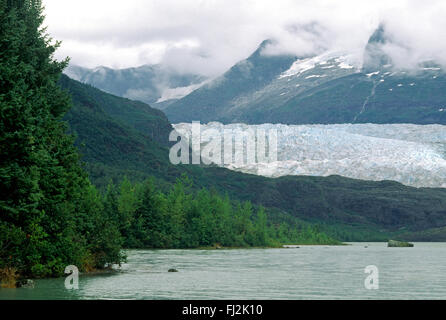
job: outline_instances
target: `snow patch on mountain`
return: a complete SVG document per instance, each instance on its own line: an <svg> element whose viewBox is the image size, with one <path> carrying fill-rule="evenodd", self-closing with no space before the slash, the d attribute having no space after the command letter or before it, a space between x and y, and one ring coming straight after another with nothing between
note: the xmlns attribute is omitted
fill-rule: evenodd
<svg viewBox="0 0 446 320"><path fill-rule="evenodd" d="M322 69L330 69L334 68L349 69L359 69L359 62L355 60L355 56L351 54L344 54L337 52L326 52L326 53L316 56L310 58L300 59L296 60L290 68L279 76L279 79L295 76L299 76L304 73L316 68L318 66Z"/></svg>
<svg viewBox="0 0 446 320"><path fill-rule="evenodd" d="M304 72L310 70L314 68L316 64L316 58L311 58L313 59L308 59L298 60L292 65L290 69L285 72L281 75L280 75L279 79L299 75Z"/></svg>
<svg viewBox="0 0 446 320"><path fill-rule="evenodd" d="M167 88L162 91L162 95L160 99L156 102L159 103L171 100L180 99L191 93L205 84L207 81L198 84L194 84L186 87L168 88Z"/></svg>

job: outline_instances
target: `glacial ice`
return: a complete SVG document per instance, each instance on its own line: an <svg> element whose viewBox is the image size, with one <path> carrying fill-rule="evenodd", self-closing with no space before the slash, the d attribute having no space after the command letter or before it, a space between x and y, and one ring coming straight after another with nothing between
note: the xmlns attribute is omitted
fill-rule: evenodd
<svg viewBox="0 0 446 320"><path fill-rule="evenodd" d="M200 127L203 134L208 129L216 129L223 138L223 129L263 129L267 131L273 129L277 130L278 136L278 154L277 161L251 164L235 164L225 165L228 169L270 177L277 177L289 175L323 176L338 175L351 178L376 181L389 180L397 181L408 186L421 187L437 187L446 188L446 125L387 124L383 125L373 124L296 125L267 124L259 125L232 124L226 125L214 122ZM191 124L182 123L175 125L175 130L184 135L190 132Z"/></svg>

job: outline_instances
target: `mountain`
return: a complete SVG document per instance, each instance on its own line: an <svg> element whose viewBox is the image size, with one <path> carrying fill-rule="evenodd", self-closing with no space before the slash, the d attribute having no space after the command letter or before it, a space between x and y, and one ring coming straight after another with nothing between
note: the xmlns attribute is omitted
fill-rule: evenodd
<svg viewBox="0 0 446 320"><path fill-rule="evenodd" d="M125 174L134 180L143 179L151 175L156 177L162 182L169 184L185 173L193 180L196 188L206 187L240 200L250 200L255 204L265 206L283 217L293 217L313 223L317 223L341 240L384 240L391 236L401 233L411 234L446 227L446 189L422 188L407 187L396 182L386 181L378 182L350 179L337 176L323 177L307 177L303 176L283 177L274 179L232 171L223 168L181 165L176 167L169 162L167 140L171 125L162 113L145 104L114 96L64 76L61 80L61 86L72 95L73 107L66 116L71 132L77 135L77 141L93 183L104 187L110 179L120 180ZM432 241L440 232L426 232ZM142 120L142 123L135 122L135 115Z"/></svg>
<svg viewBox="0 0 446 320"><path fill-rule="evenodd" d="M168 169L165 164L168 163L168 136L171 130L170 123L161 111L154 109L143 103L133 101L108 94L88 85L83 84L63 75L60 80L61 87L70 93L73 101L73 106L64 118L69 124L70 132L76 136L76 142L93 182L101 187L107 185L110 179L118 180L126 175L133 179L142 179L148 175L152 175L159 178L169 177Z"/></svg>
<svg viewBox="0 0 446 320"><path fill-rule="evenodd" d="M165 107L174 101L188 94L197 88L207 80L206 77L195 74L184 74L176 72L170 68L159 65L145 65L137 68L117 69L117 70L105 67L99 67L92 69L85 68L75 65L71 65L64 71L69 77L84 83L90 84L104 91L115 95L145 102L161 109Z"/></svg>
<svg viewBox="0 0 446 320"><path fill-rule="evenodd" d="M364 73L371 72L376 72L377 70L381 70L387 66L392 65L392 60L386 53L383 48L387 44L391 43L390 39L388 38L386 34L384 25L381 24L375 31L370 38L366 46L364 54L364 59L362 68Z"/></svg>
<svg viewBox="0 0 446 320"><path fill-rule="evenodd" d="M267 56L262 54L263 50L272 42L266 39L259 47L248 59L239 62L223 75L204 85L185 97L173 103L166 108L166 113L172 122L187 122L198 120L205 122L217 120L222 120L221 118L233 114L239 108L244 108L240 104L247 95L256 93L266 87L284 72L290 68L296 59L294 56Z"/></svg>
<svg viewBox="0 0 446 320"><path fill-rule="evenodd" d="M225 123L235 123L239 122L251 124L271 123L294 124L376 123L446 124L446 77L443 69L433 61L425 61L419 64L416 70L405 70L397 69L383 48L391 41L386 35L385 26L380 26L371 37L364 51L364 63L361 67L353 56L342 52L328 52L312 57L266 56L263 52L264 44L249 58L239 63L222 76L210 82L167 107L165 111L172 123L196 121L204 122L219 121Z"/></svg>

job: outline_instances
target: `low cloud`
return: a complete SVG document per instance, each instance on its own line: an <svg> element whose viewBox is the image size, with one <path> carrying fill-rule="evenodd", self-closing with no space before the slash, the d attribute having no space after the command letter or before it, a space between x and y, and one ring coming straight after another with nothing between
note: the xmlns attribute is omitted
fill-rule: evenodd
<svg viewBox="0 0 446 320"><path fill-rule="evenodd" d="M185 73L196 73L208 76L218 75L253 52L264 39L276 39L275 44L265 48L265 54L291 54L299 56L306 56L329 50L353 53L360 58L370 36L381 22L386 26L386 35L393 41L383 48L398 66L410 68L420 60L435 59L446 66L446 4L443 0L418 2L414 0L380 1L278 0L274 1L248 0L128 0L124 2L115 0L80 0L73 2L54 0L44 0L50 35L64 43L57 53L58 58L70 55L74 64L89 67L101 65L118 68L160 63Z"/></svg>

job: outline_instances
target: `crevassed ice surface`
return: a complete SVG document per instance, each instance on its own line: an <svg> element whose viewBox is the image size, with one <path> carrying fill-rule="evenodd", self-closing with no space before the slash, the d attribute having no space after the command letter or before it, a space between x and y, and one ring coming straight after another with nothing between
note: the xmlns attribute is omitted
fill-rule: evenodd
<svg viewBox="0 0 446 320"><path fill-rule="evenodd" d="M277 161L246 164L247 163L221 165L233 170L270 177L277 177L289 175L325 176L336 175L358 179L379 181L384 180L394 180L406 185L417 187L439 187L446 188L446 125L436 125L388 124L385 125L371 124L298 125L265 124L259 125L232 124L227 125L215 122L200 126L203 142L215 137L217 131L223 140L223 130L228 129L239 129L243 130L254 129L264 129L267 133L277 129L278 143L278 150ZM179 133L186 136L190 133L191 124L182 123L174 126ZM209 132L213 137L207 136ZM211 131L207 129L217 129Z"/></svg>

